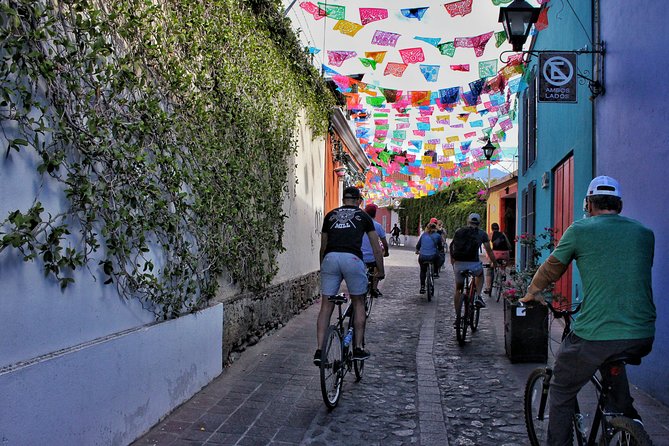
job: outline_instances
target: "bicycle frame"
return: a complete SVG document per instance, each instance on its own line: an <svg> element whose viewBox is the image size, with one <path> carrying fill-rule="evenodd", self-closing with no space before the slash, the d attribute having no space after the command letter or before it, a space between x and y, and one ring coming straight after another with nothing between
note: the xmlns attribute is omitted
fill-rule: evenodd
<svg viewBox="0 0 669 446"><path fill-rule="evenodd" d="M624 417L623 413L610 412L605 409L606 394L601 378L595 373L589 380L594 386L597 397L597 402L591 426L586 426L577 398L575 402L575 410L573 418L573 429L576 439L576 443L580 446L608 445L609 436L612 430L610 420L616 417ZM553 374L552 368L548 367L535 370L528 379L525 392L525 415L531 442L534 444L537 438L533 420L545 421L545 416L549 390ZM565 318L565 325L562 335L562 341L571 331L571 325L572 315L578 311L579 307L574 310L557 310L548 302L549 308L553 314L555 319ZM533 384L544 375L541 384L541 393L536 418L531 408L531 394L530 389L534 389ZM630 359L617 358L603 364L601 368L615 367L627 363ZM597 441L597 436L601 432L603 440ZM590 428L590 433L586 432L588 427Z"/></svg>

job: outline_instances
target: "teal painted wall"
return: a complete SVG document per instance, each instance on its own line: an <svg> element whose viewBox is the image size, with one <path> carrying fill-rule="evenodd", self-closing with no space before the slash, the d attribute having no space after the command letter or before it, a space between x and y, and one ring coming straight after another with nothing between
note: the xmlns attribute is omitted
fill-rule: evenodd
<svg viewBox="0 0 669 446"><path fill-rule="evenodd" d="M593 162L592 152L593 142L592 122L593 105L590 99L591 93L587 86L579 83L577 87L577 103L537 103L537 154L535 162L523 173L522 169L524 153L525 133L523 127L523 100L520 104L519 117L520 134L519 138L518 215L518 228L521 228L520 221L522 210L522 192L532 181L536 182L535 228L538 233L547 227L553 227L553 170L572 154L574 158L574 206L573 213L575 220L582 217L582 202L587 186L592 178ZM549 26L535 37L533 49L543 51L547 50L566 51L580 49L586 46L592 49L591 10L589 2L572 2L576 15L568 8L551 7L548 12ZM577 55L578 72L588 75L592 72L592 54ZM574 267L573 284L573 297L580 296L580 282L577 270ZM533 55L527 69L534 71L539 76L538 57ZM550 179L548 187L542 188L542 177L546 171ZM527 42L525 48L530 47Z"/></svg>

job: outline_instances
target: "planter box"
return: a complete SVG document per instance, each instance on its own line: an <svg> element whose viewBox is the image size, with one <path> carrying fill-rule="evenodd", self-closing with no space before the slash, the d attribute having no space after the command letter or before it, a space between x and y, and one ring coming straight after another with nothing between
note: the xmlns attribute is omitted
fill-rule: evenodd
<svg viewBox="0 0 669 446"><path fill-rule="evenodd" d="M523 362L537 362L546 363L548 354L548 308L540 304L534 304L519 306L517 302L512 303L504 299L504 319L505 351L512 363Z"/></svg>

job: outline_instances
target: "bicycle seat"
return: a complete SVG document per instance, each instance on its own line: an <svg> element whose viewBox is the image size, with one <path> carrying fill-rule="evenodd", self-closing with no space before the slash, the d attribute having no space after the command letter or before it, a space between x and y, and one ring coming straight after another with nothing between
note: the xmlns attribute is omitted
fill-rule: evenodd
<svg viewBox="0 0 669 446"><path fill-rule="evenodd" d="M349 297L345 294L341 293L334 296L329 296L328 299L329 301L334 303L335 304L342 304L347 302Z"/></svg>
<svg viewBox="0 0 669 446"><path fill-rule="evenodd" d="M619 355L615 355L609 358L605 361L604 365L621 362L626 364L635 365L641 365L641 357L628 354L621 354Z"/></svg>
<svg viewBox="0 0 669 446"><path fill-rule="evenodd" d="M465 270L461 271L461 275L464 276L472 275L473 276L474 274L472 270L466 269L468 270Z"/></svg>

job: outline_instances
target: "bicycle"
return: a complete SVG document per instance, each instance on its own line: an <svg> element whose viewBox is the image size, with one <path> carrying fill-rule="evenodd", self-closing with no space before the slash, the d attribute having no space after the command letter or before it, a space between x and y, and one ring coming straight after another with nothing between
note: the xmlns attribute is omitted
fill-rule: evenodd
<svg viewBox="0 0 669 446"><path fill-rule="evenodd" d="M392 246L400 246L400 239L399 235L395 236L391 236L389 241L389 245Z"/></svg>
<svg viewBox="0 0 669 446"><path fill-rule="evenodd" d="M577 400L573 422L573 427L576 444L580 446L609 445L630 445L643 446L652 444L648 435L640 424L620 413L609 412L605 407L606 391L601 378L596 371L590 381L594 386L598 397L594 417L589 435L586 420L586 414L582 414ZM548 424L548 415L546 409L548 396L553 370L549 367L541 367L532 371L529 376L525 387L524 402L524 409L526 426L531 445L536 446L543 445L546 439ZM555 319L564 319L565 325L562 335L562 341L569 334L573 314L579 310L578 306L573 310L564 309L556 310L548 301L547 305ZM640 364L642 358L622 355L610 359L602 365L602 369L609 369L627 364L636 365ZM598 440L597 436L600 432L603 433Z"/></svg>
<svg viewBox="0 0 669 446"><path fill-rule="evenodd" d="M429 303L431 301L434 294L434 265L433 261L429 261L426 275L426 283L427 299Z"/></svg>
<svg viewBox="0 0 669 446"><path fill-rule="evenodd" d="M466 270L461 272L464 278L464 283L456 316L456 337L460 346L464 346L465 344L468 328L471 328L472 332L476 331L479 325L480 313L480 308L475 305L475 298L476 288L473 271Z"/></svg>
<svg viewBox="0 0 669 446"><path fill-rule="evenodd" d="M336 322L329 326L321 346L320 378L322 397L327 407L331 410L336 407L340 399L343 382L346 375L353 367L357 383L362 379L364 370L364 360L353 360L353 306L348 295L340 293L329 298L337 307L338 316ZM346 308L342 310L342 305L348 302Z"/></svg>
<svg viewBox="0 0 669 446"><path fill-rule="evenodd" d="M499 302L501 297L503 288L505 283L507 279L506 271L507 265L507 261L501 259L497 260L496 264L493 269L492 274L493 276L491 288L492 290L491 294L492 296L496 295L496 302Z"/></svg>
<svg viewBox="0 0 669 446"><path fill-rule="evenodd" d="M376 296L375 291L373 287L373 280L375 273L375 267L368 267L366 272L368 281L367 291L365 297L365 313L366 317L370 316L374 300Z"/></svg>

